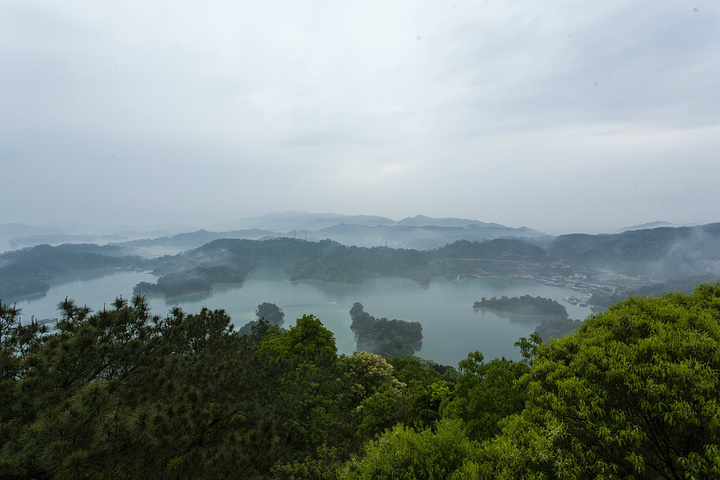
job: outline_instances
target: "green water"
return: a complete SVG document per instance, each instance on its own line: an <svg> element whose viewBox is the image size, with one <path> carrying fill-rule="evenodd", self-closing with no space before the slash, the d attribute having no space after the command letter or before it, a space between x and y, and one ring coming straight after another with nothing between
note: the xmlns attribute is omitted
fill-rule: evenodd
<svg viewBox="0 0 720 480"><path fill-rule="evenodd" d="M416 321L423 325L424 341L418 355L444 364L455 365L471 351L479 350L489 359L503 356L518 360L519 354L513 343L519 338L530 334L542 318L518 316L485 310L475 311L471 305L482 297L531 295L552 298L565 305L571 317L583 319L591 313L589 308L570 305L562 301L563 297L578 295L574 290L543 285L532 280L512 278L490 278L453 280L434 278L428 286L421 286L407 279L383 278L368 280L358 285L347 285L310 281L290 282L281 270L261 270L252 273L243 285L220 285L213 292L169 300L148 298L153 312L164 315L176 304L189 313L200 311L201 307L224 308L238 328L253 319L258 303L275 302L285 313L285 327L293 325L295 319L305 314L314 314L334 333L339 353L350 353L354 350L354 337L350 329L349 310L356 301L362 303L368 313L374 316ZM115 274L89 279L69 279L52 287L46 295L17 302L24 319L58 317L57 304L67 296L97 311L120 295L130 299L133 285L141 281L155 281L151 274L136 272L120 272Z"/></svg>

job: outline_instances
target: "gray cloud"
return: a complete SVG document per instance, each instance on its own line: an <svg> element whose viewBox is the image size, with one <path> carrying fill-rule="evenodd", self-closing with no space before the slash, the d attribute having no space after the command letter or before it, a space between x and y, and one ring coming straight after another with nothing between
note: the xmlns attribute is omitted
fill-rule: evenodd
<svg viewBox="0 0 720 480"><path fill-rule="evenodd" d="M171 222L202 226L282 209L375 214L398 218L418 214L464 217L555 232L608 230L649 221L716 222L718 194L712 180L719 178L720 98L720 8L711 3L694 4L667 0L584 4L563 0L547 2L455 2L451 5L420 1L380 2L138 2L49 4L30 0L8 0L0 8L0 161L6 181L0 197L0 223L82 219L89 223L157 224Z"/></svg>

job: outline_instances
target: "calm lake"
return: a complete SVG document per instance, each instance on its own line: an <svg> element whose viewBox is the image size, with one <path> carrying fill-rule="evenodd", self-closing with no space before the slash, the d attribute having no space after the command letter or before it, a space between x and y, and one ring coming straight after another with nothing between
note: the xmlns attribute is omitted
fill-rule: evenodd
<svg viewBox="0 0 720 480"><path fill-rule="evenodd" d="M394 278L371 279L357 285L348 285L311 281L290 281L282 270L261 269L252 273L243 285L220 285L213 292L169 300L153 297L148 298L153 313L164 315L176 304L188 313L198 312L202 307L225 310L238 328L255 318L254 312L261 302L276 303L285 313L285 328L294 325L296 319L305 314L314 314L334 333L339 353L352 354L355 346L349 311L355 302L362 303L366 312L378 318L419 321L423 327L424 339L422 349L416 354L443 364L455 366L471 352L479 349L487 359L502 357L520 359L519 352L513 344L521 337L529 335L542 318L519 316L484 310L475 311L471 306L482 297L531 295L555 299L567 308L571 318L583 319L591 313L589 308L570 305L561 299L579 295L575 290L544 285L528 279L496 277L457 280L433 279L429 286L421 286L409 280ZM133 286L141 281L155 282L156 278L148 273L136 272L120 272L94 278L68 278L53 286L46 295L17 302L17 307L22 309L22 319L58 317L57 303L68 297L95 310L111 304L117 296L131 297Z"/></svg>

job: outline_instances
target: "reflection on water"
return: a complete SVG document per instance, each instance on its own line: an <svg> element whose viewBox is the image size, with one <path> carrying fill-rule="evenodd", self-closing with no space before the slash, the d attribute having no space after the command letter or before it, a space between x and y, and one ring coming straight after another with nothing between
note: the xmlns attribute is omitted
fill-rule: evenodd
<svg viewBox="0 0 720 480"><path fill-rule="evenodd" d="M589 309L564 303L562 297L577 295L573 290L548 286L526 279L502 278L463 279L459 280L433 279L429 285L421 286L410 280L395 278L371 279L355 286L315 281L290 281L281 269L262 269L252 273L242 285L220 285L211 292L167 300L156 297L147 298L154 313L165 315L176 304L190 314L204 307L225 309L238 328L254 319L257 306L264 302L276 303L285 313L285 328L294 325L294 320L305 314L314 314L334 333L339 353L351 354L355 348L354 336L350 329L349 310L356 301L362 303L366 311L374 317L418 321L423 325L424 339L420 356L445 364L455 365L472 351L479 350L489 359L496 357L521 358L513 344L520 337L529 335L544 317L518 316L495 311L475 310L471 305L483 297L532 295L552 298L563 303L572 318L584 318L591 313ZM93 279L70 279L52 287L44 297L27 299L17 303L25 317L49 318L58 316L56 307L66 296L97 311L120 295L128 299L136 282L156 280L151 274L136 272L120 272Z"/></svg>

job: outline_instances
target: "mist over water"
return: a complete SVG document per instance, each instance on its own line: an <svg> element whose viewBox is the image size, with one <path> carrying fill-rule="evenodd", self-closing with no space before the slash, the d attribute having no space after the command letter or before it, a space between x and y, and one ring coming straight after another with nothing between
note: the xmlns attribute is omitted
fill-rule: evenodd
<svg viewBox="0 0 720 480"><path fill-rule="evenodd" d="M113 274L104 275L93 278L91 273L85 272L70 276L65 276L54 282L48 292L44 294L27 297L15 303L17 307L22 309L22 320L29 321L32 316L39 319L59 317L58 304L67 297L73 300L80 306L86 305L94 311L102 310L104 305L110 306L116 297L131 298L134 285L141 281L155 281L156 277L148 273L121 271Z"/></svg>
<svg viewBox="0 0 720 480"><path fill-rule="evenodd" d="M526 279L498 277L459 280L433 279L427 287L406 279L392 278L371 279L355 285L307 281L291 282L281 269L260 269L252 273L243 285L219 285L212 292L166 300L156 297L148 297L152 312L164 316L176 304L188 313L196 313L203 307L223 309L229 314L237 328L254 319L257 306L263 302L276 303L285 313L285 329L295 324L295 320L305 314L314 314L334 333L339 353L351 354L355 347L354 335L350 329L350 309L355 302L362 303L367 313L379 318L419 321L423 326L424 338L422 349L416 354L442 364L455 365L472 351L480 350L487 359L503 356L514 359L521 358L514 343L518 338L529 335L541 321L541 317L519 316L472 308L473 303L483 297L532 295L552 298L562 303L572 318L583 319L592 312L587 308L570 305L561 300L566 296L578 296L575 290L548 286ZM155 281L151 274L138 272L121 272L93 279L69 279L64 283L54 285L46 295L17 302L17 307L22 308L22 319L27 322L32 314L37 318L58 317L57 304L67 296L80 305L87 305L95 311L109 305L119 295L130 299L133 286L140 281Z"/></svg>

